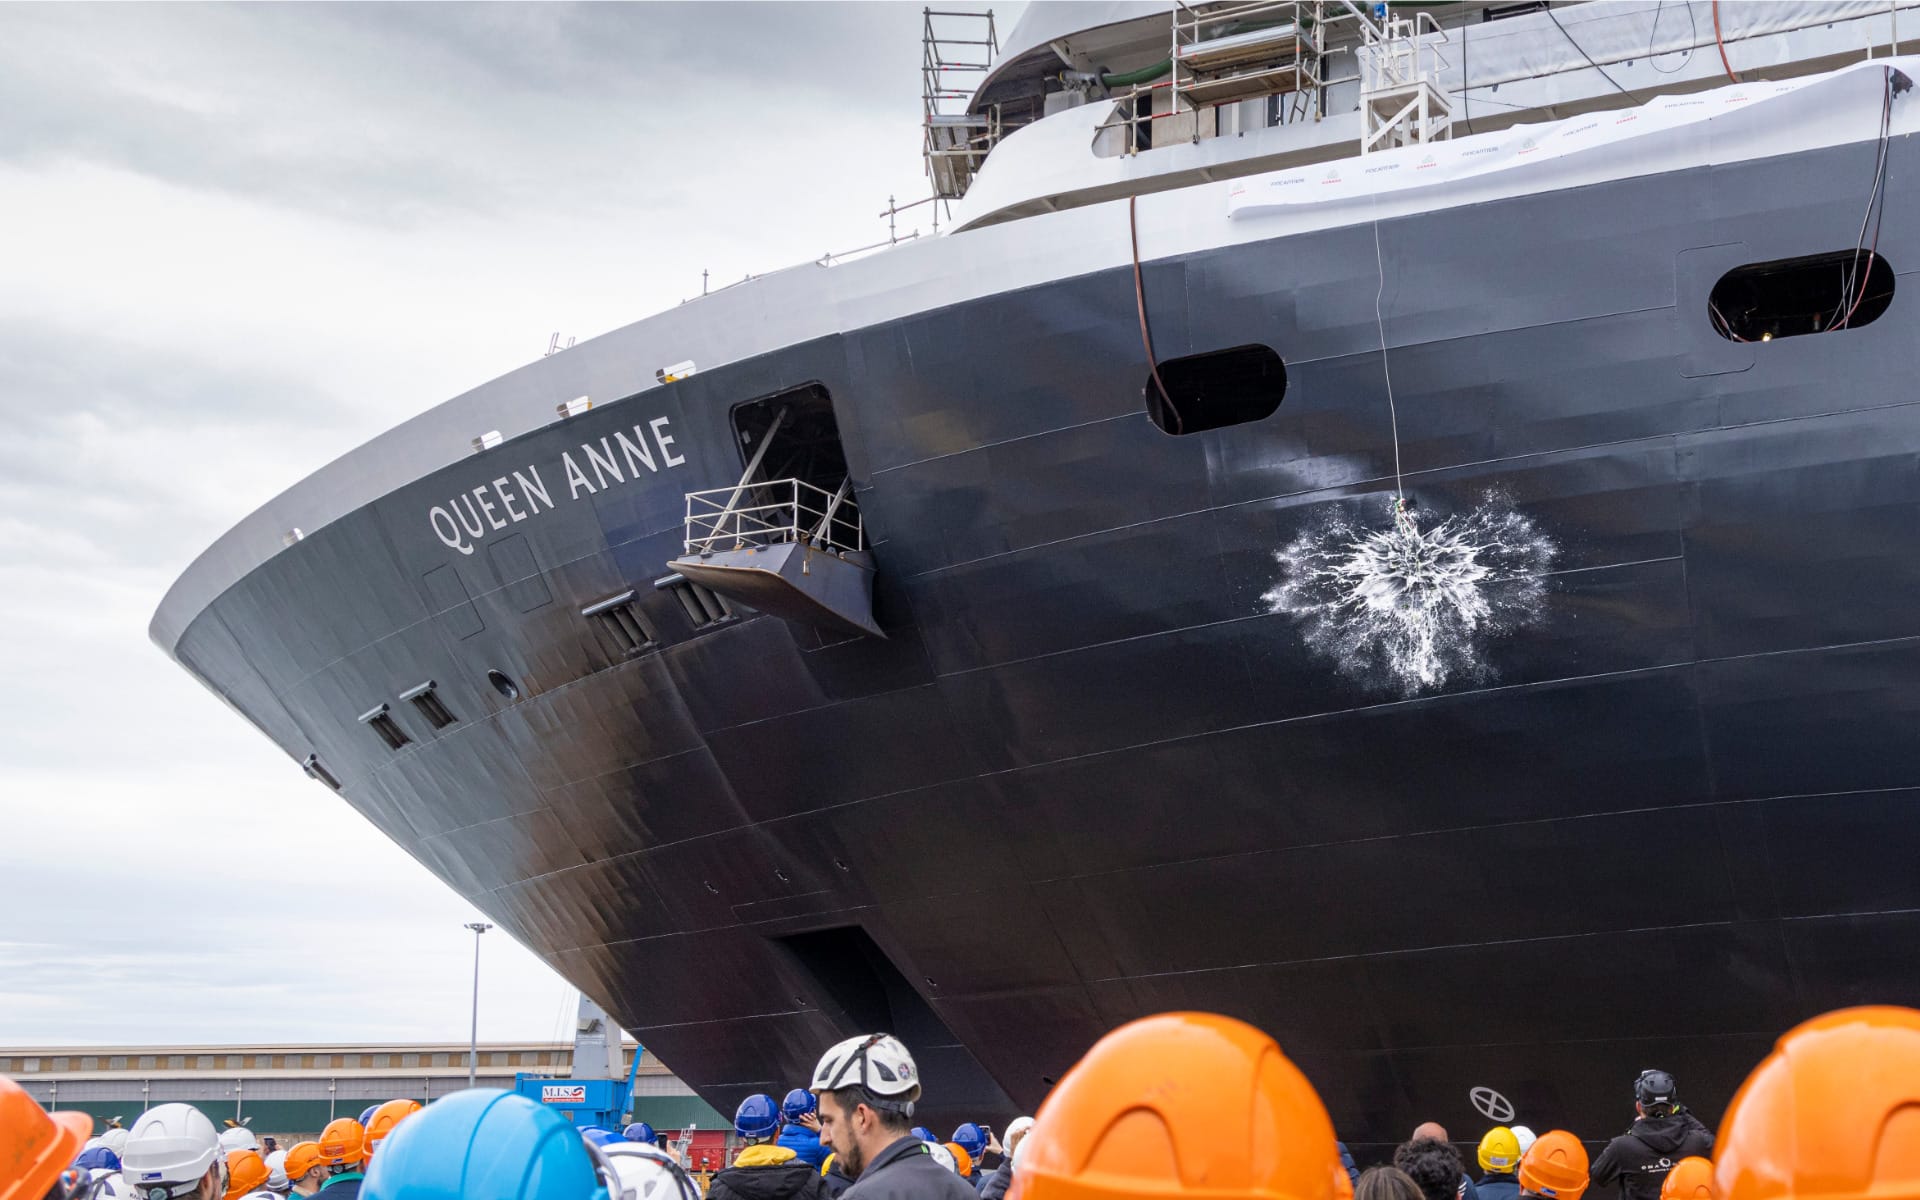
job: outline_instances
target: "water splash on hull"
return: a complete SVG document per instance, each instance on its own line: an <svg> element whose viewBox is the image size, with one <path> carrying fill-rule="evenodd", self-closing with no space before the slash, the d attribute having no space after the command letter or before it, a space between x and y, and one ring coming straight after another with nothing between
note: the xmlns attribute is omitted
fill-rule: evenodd
<svg viewBox="0 0 1920 1200"><path fill-rule="evenodd" d="M1263 597L1270 611L1296 618L1305 644L1343 674L1366 685L1389 688L1407 696L1439 689L1456 679L1481 681L1492 675L1484 653L1488 642L1536 622L1544 610L1545 578L1557 551L1554 543L1504 497L1491 492L1470 512L1446 516L1419 513L1392 503L1384 521L1370 524L1338 511L1275 553L1283 576Z"/></svg>

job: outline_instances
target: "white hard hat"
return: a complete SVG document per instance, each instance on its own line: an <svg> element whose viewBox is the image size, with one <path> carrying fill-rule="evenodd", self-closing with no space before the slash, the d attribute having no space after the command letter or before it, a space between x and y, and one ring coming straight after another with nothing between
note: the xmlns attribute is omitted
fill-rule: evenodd
<svg viewBox="0 0 1920 1200"><path fill-rule="evenodd" d="M95 1140L114 1152L117 1157L123 1155L127 1139L129 1135L129 1130L121 1127L112 1127L104 1132Z"/></svg>
<svg viewBox="0 0 1920 1200"><path fill-rule="evenodd" d="M239 1150L259 1150L259 1144L253 1132L244 1126L233 1126L220 1132L218 1139L220 1148L224 1152Z"/></svg>
<svg viewBox="0 0 1920 1200"><path fill-rule="evenodd" d="M926 1147L926 1153L933 1158L948 1170L957 1174L959 1169L953 1155L943 1143L923 1143Z"/></svg>
<svg viewBox="0 0 1920 1200"><path fill-rule="evenodd" d="M823 1055L815 1069L809 1089L816 1093L858 1086L875 1096L886 1098L906 1096L919 1087L917 1069L906 1047L890 1034L873 1034L853 1037L838 1043ZM911 1104L902 1106L911 1116Z"/></svg>
<svg viewBox="0 0 1920 1200"><path fill-rule="evenodd" d="M611 1200L701 1200L699 1188L667 1153L654 1146L640 1143L612 1143L597 1149L612 1168L621 1186Z"/></svg>
<svg viewBox="0 0 1920 1200"><path fill-rule="evenodd" d="M284 1166L287 1155L287 1150L276 1150L264 1156L263 1160L269 1171L268 1179L265 1186L267 1190L284 1193L290 1189L290 1182L286 1175Z"/></svg>
<svg viewBox="0 0 1920 1200"><path fill-rule="evenodd" d="M1019 1146L1034 1125L1034 1118L1030 1116L1021 1116L1014 1119L1009 1125L1005 1133L1001 1135L1002 1144L1009 1156L1016 1155Z"/></svg>
<svg viewBox="0 0 1920 1200"><path fill-rule="evenodd" d="M1516 1138L1522 1156L1536 1140L1536 1135L1528 1126L1514 1125L1509 1128Z"/></svg>
<svg viewBox="0 0 1920 1200"><path fill-rule="evenodd" d="M209 1170L217 1168L223 1194L226 1186L225 1158L212 1122L196 1108L183 1103L165 1103L148 1110L134 1123L121 1154L123 1179L144 1200L169 1200L192 1193Z"/></svg>

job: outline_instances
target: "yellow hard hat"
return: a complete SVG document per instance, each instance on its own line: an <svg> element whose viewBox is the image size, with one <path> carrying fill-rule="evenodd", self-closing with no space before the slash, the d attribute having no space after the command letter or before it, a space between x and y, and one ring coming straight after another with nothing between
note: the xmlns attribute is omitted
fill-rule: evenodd
<svg viewBox="0 0 1920 1200"><path fill-rule="evenodd" d="M1522 1152L1517 1135L1508 1126L1496 1126L1488 1131L1480 1141L1478 1149L1478 1162L1483 1171L1512 1174L1517 1171Z"/></svg>

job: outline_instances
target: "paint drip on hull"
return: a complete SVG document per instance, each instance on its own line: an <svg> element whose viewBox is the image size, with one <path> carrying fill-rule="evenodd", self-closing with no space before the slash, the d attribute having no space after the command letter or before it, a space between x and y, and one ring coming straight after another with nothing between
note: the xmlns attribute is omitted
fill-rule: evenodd
<svg viewBox="0 0 1920 1200"><path fill-rule="evenodd" d="M1295 617L1306 646L1357 682L1408 696L1440 689L1453 680L1482 681L1493 675L1484 651L1490 641L1535 623L1543 613L1547 573L1557 552L1553 542L1503 496L1489 492L1472 511L1445 516L1408 509L1389 497L1384 522L1369 523L1337 510L1275 553L1283 575L1263 597L1270 611Z"/></svg>

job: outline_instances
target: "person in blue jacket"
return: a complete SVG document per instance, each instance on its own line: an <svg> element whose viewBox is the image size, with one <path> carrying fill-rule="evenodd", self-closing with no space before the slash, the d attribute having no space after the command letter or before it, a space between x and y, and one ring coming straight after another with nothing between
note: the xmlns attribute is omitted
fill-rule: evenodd
<svg viewBox="0 0 1920 1200"><path fill-rule="evenodd" d="M1336 1141L1336 1147L1338 1151L1343 1169L1348 1173L1350 1183L1357 1185L1360 1173L1357 1167L1349 1149L1344 1142Z"/></svg>
<svg viewBox="0 0 1920 1200"><path fill-rule="evenodd" d="M817 1113L818 1103L816 1097L805 1089L796 1088L787 1093L781 1105L783 1125L776 1142L778 1146L792 1150L796 1156L818 1171L825 1163L830 1151L820 1143Z"/></svg>

